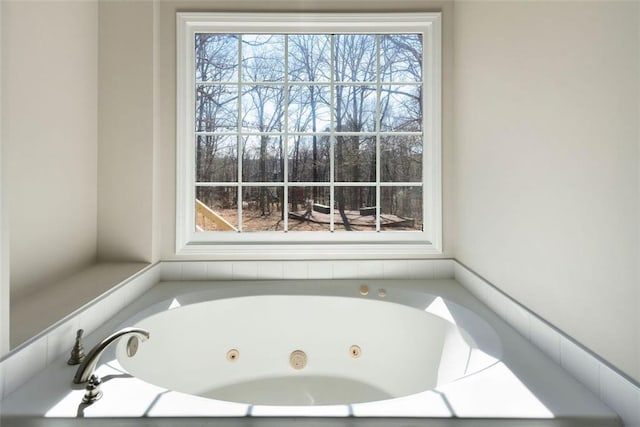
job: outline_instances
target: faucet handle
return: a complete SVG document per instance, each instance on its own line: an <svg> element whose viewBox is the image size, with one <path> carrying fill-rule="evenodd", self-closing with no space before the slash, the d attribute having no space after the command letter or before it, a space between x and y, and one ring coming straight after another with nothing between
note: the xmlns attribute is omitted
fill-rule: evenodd
<svg viewBox="0 0 640 427"><path fill-rule="evenodd" d="M76 336L75 343L71 351L70 356L67 362L67 364L71 365L75 365L79 364L83 361L85 357L84 348L81 341L83 333L84 333L83 329L78 329Z"/></svg>
<svg viewBox="0 0 640 427"><path fill-rule="evenodd" d="M102 382L100 378L97 375L93 374L90 378L85 389L85 393L83 397L82 404L90 404L96 401L102 397L102 392L100 386Z"/></svg>

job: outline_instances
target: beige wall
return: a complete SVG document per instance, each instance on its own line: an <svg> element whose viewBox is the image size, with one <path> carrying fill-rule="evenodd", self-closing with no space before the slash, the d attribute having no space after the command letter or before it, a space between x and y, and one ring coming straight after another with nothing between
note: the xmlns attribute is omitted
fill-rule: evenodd
<svg viewBox="0 0 640 427"><path fill-rule="evenodd" d="M175 120L176 67L175 63L176 47L175 31L176 23L176 12L181 11L340 11L393 11L397 12L410 11L443 11L443 17L443 173L443 244L445 256L452 256L454 248L453 230L454 222L452 180L452 146L451 142L452 128L452 54L453 34L452 19L453 3L448 1L403 0L399 1L334 1L302 0L294 2L289 0L265 1L238 0L232 3L221 1L168 1L159 1L157 46L158 52L158 91L157 96L158 119L155 124L157 135L155 143L156 169L163 173L156 173L157 198L154 202L154 210L158 215L158 224L154 232L154 243L155 251L161 259L175 258Z"/></svg>
<svg viewBox="0 0 640 427"><path fill-rule="evenodd" d="M153 113L154 109L153 74L154 45L153 40L153 3L149 1L102 1L99 7L99 115L98 133L99 137L98 162L98 256L101 261L133 261L150 262L152 258L153 161L154 153L153 141L154 135Z"/></svg>
<svg viewBox="0 0 640 427"><path fill-rule="evenodd" d="M8 216L6 200L6 181L4 177L4 172L7 168L3 165L4 161L3 150L2 102L0 102L0 356L8 352L10 344L9 329L10 292L9 269L9 237ZM3 86L2 82L3 76L2 60L3 44L2 18L3 4L0 0L0 100L3 100Z"/></svg>
<svg viewBox="0 0 640 427"><path fill-rule="evenodd" d="M455 136L456 258L498 286L501 290L630 375L640 380L639 229L639 55L639 2L455 2Z"/></svg>
<svg viewBox="0 0 640 427"><path fill-rule="evenodd" d="M18 299L37 287L54 281L93 262L96 256L97 111L97 3L92 1L71 1L41 2L3 1L2 29L3 33L2 65L3 83L2 87L3 157L6 181L3 185L7 195L10 224L10 263L11 297Z"/></svg>

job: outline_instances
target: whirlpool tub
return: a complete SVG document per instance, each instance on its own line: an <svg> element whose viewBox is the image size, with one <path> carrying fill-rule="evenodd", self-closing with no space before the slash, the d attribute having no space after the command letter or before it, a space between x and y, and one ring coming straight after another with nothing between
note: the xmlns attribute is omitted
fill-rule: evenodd
<svg viewBox="0 0 640 427"><path fill-rule="evenodd" d="M424 392L476 373L494 364L500 357L499 342L487 324L465 312L464 320L456 322L451 310L441 298L432 297L428 306L421 309L384 300L361 297L293 295L260 295L199 302L153 315L136 323L136 327L148 330L153 338L141 345L135 357L127 357L124 339L118 349L118 360L125 370L139 379L173 390L214 399L258 405L346 405L400 398ZM493 339L492 354L483 351L464 328L464 324L476 330L480 328ZM461 308L456 306L453 311L460 315Z"/></svg>
<svg viewBox="0 0 640 427"><path fill-rule="evenodd" d="M84 386L69 386L74 370L61 358L3 402L4 421L22 426L26 415L61 420L66 427L72 418L98 418L113 420L135 417L136 425L295 426L441 426L462 425L485 426L619 426L616 416L553 361L547 358L453 280L307 281L301 282L160 282L88 337L85 349L123 327L145 328L151 336L132 352L126 337L106 349L95 372L102 378L102 398L90 405L82 404Z"/></svg>

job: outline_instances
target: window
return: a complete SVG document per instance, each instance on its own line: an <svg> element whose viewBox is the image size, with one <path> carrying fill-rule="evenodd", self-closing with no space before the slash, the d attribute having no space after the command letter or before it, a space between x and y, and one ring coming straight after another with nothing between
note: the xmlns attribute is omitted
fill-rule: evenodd
<svg viewBox="0 0 640 427"><path fill-rule="evenodd" d="M320 244L329 249L392 247L422 253L441 250L440 139L440 15L432 13L396 14L266 14L178 13L177 138L177 253L226 251L235 246L244 250L285 247L311 251Z"/></svg>

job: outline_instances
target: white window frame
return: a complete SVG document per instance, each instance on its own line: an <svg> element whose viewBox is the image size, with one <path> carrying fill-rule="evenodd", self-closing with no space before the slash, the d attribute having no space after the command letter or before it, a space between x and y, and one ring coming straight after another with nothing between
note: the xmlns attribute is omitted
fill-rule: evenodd
<svg viewBox="0 0 640 427"><path fill-rule="evenodd" d="M421 256L442 253L441 106L441 13L212 13L177 13L177 62L176 221L176 255L205 255L226 258L237 258L251 256L257 258L294 258L317 259L346 255L355 258L382 256L389 257ZM345 232L246 232L242 233L224 232L195 232L195 141L193 125L195 121L195 71L195 34L200 32L301 34L308 33L419 33L423 35L424 56L423 65L423 133L423 214L427 220L423 225L423 231Z"/></svg>

